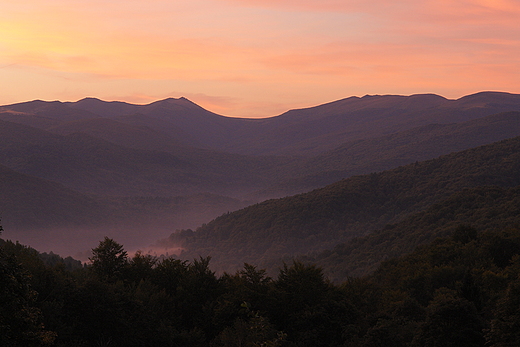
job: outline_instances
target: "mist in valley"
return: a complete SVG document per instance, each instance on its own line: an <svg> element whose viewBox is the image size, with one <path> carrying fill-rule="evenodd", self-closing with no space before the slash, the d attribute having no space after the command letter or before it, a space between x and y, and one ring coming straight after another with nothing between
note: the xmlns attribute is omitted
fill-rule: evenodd
<svg viewBox="0 0 520 347"><path fill-rule="evenodd" d="M124 114L137 106L89 99L76 103L32 102L0 108L0 209L3 229L0 241L0 301L7 309L0 310L0 343L18 338L20 345L89 346L236 346L240 345L307 346L427 345L431 342L465 341L467 346L485 346L484 341L499 342L519 334L497 323L502 318L517 321L517 312L506 311L516 305L520 248L520 94L482 93L455 100L429 95L351 98L262 120L229 119L209 112L182 98L136 107L147 115Z"/></svg>
<svg viewBox="0 0 520 347"><path fill-rule="evenodd" d="M244 202L234 199L230 199L233 204L223 206L202 204L196 207L185 206L181 208L182 212L176 211L171 211L171 205L155 206L157 208L167 210L160 213L153 211L148 214L142 211L130 211L126 221L121 217L106 225L102 223L95 223L91 226L77 226L42 228L23 228L11 227L10 220L4 218L2 238L28 245L42 252L52 252L65 257L70 256L83 262L87 262L93 248L106 236L113 239L122 244L129 253L133 254L138 251L156 256L166 256L179 255L183 247L172 242L169 236L177 230L194 229L222 214L250 204L250 202ZM136 213L130 216L131 212Z"/></svg>
<svg viewBox="0 0 520 347"><path fill-rule="evenodd" d="M520 48L520 1L349 1L327 0L283 1L97 1L3 1L0 14L0 308L0 347L186 346L201 347L369 347L499 347L520 345Z"/></svg>
<svg viewBox="0 0 520 347"><path fill-rule="evenodd" d="M36 101L0 107L0 184L3 237L27 244L43 252L53 252L87 261L89 252L105 236L115 239L132 253L138 250L158 256L175 254L193 259L199 256L214 256L214 267L233 271L245 261L266 264L278 257L288 259L299 254L320 251L395 221L385 210L368 224L359 219L357 226L325 217L336 207L318 207L326 198L316 195L315 207L303 206L304 218L286 209L293 201L279 198L292 196L303 201L308 198L303 193L315 191L350 177L379 172L520 135L520 95L505 93L478 93L454 100L432 95L351 97L315 107L290 111L275 117L256 119L227 118L213 113L184 98L164 100L146 105L107 102L90 98L71 103ZM262 210L272 198L273 208L249 218L249 211ZM317 213L324 215L310 222L312 230L299 222ZM189 237L179 237L181 230L195 230ZM344 209L345 218L355 220L354 212ZM378 185L369 183L363 188L369 192ZM278 214L281 221L269 221ZM249 229L258 224L258 231Z"/></svg>

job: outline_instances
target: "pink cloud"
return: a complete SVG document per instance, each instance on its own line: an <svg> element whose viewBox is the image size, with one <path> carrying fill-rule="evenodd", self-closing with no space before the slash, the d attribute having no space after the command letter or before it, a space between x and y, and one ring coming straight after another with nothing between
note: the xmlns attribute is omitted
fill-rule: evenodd
<svg viewBox="0 0 520 347"><path fill-rule="evenodd" d="M251 6L269 8L315 11L342 11L346 12L359 11L378 13L382 15L387 15L388 13L381 12L381 8L392 9L395 11L416 11L421 8L438 13L458 15L463 16L469 14L482 14L486 15L499 13L513 17L515 12L518 13L520 5L517 1L513 0L424 0L420 1L404 0L389 1L385 0L364 1L360 0L351 0L347 1L343 0L221 0L219 1L235 4L239 6Z"/></svg>
<svg viewBox="0 0 520 347"><path fill-rule="evenodd" d="M235 4L242 6L252 6L268 8L273 8L293 10L314 11L354 11L372 6L373 2L368 4L366 1L356 0L347 1L341 0L266 0L222 0L222 1Z"/></svg>

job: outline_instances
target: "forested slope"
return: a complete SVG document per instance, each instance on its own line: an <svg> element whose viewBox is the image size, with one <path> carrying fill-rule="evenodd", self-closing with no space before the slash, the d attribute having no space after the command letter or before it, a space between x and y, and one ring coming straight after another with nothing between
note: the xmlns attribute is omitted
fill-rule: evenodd
<svg viewBox="0 0 520 347"><path fill-rule="evenodd" d="M221 216L200 228L190 237L183 241L188 255L201 254L214 256L217 262L237 265L244 261L257 262L261 259L306 252L331 247L339 241L366 234L402 219L409 214L422 211L464 189L485 186L515 187L520 184L520 137L444 156L437 159L412 164L388 171L350 178L311 192L281 199L267 201ZM178 235L172 235L175 240Z"/></svg>
<svg viewBox="0 0 520 347"><path fill-rule="evenodd" d="M502 188L495 186L486 186L477 188L465 189L456 193L447 199L433 205L424 211L413 214L402 221L394 224L390 224L365 236L357 237L328 250L312 255L301 256L302 261L318 264L324 269L331 280L338 282L344 281L350 276L356 277L370 273L378 267L381 261L412 252L417 246L433 242L436 238L450 235L457 230L464 230L470 226L476 231L504 229L510 227L520 226L520 187Z"/></svg>
<svg viewBox="0 0 520 347"><path fill-rule="evenodd" d="M123 246L112 239L106 238L93 248L92 265L82 268L71 259L62 259L52 254L42 254L21 244L0 240L0 344L4 346L97 346L101 345L134 346L288 346L346 346L355 347L378 346L428 346L491 347L515 346L520 338L518 312L520 285L520 228L506 228L480 232L470 227L460 227L446 237L422 246L406 256L386 260L370 275L336 284L330 282L319 267L298 262L284 264L271 279L263 269L247 264L238 271L218 276L210 269L210 258L200 258L189 262L171 258L158 259L141 253L130 256Z"/></svg>

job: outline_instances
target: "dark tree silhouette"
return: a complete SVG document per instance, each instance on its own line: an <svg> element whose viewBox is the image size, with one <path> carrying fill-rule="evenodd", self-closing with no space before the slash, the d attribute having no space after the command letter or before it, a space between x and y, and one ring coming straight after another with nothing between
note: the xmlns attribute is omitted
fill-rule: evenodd
<svg viewBox="0 0 520 347"><path fill-rule="evenodd" d="M127 252L124 250L122 245L107 237L105 237L103 241L100 241L99 246L93 249L92 248L93 256L89 259L92 263L92 269L102 280L111 281L115 281L122 278L124 271L128 264Z"/></svg>

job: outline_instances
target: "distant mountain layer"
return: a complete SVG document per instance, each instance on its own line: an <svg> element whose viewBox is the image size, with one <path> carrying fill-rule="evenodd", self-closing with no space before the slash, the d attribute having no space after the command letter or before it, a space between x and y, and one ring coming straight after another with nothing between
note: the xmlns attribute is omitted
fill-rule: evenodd
<svg viewBox="0 0 520 347"><path fill-rule="evenodd" d="M487 92L452 100L433 95L354 97L307 109L290 111L277 117L253 120L223 117L210 112L184 98L163 100L147 105L138 105L87 98L74 103L36 101L0 107L0 147L0 164L22 173L58 182L83 193L116 196L165 196L208 193L258 200L295 194L315 189L353 175L375 172L520 135L520 112L520 96L512 94ZM306 157L257 156L258 153L295 155L306 154ZM305 146L309 151L294 150L279 141ZM483 115L500 110L511 111L479 118ZM251 151L263 143L265 148ZM237 155L239 151L251 155Z"/></svg>
<svg viewBox="0 0 520 347"><path fill-rule="evenodd" d="M366 234L390 223L396 223L411 214L422 211L464 189L485 186L514 187L520 185L520 136L493 144L443 156L437 159L420 162L384 172L352 177L320 189L307 193L281 199L266 201L229 214L221 216L200 228L194 235L185 241L185 247L192 253L210 254L224 263L238 265L245 261L253 263L270 258L313 251L349 238Z"/></svg>
<svg viewBox="0 0 520 347"><path fill-rule="evenodd" d="M484 92L453 100L434 95L353 97L310 108L290 111L276 117L261 119L244 119L224 117L208 111L184 98L162 100L144 106L88 98L76 102L34 101L0 107L0 178L2 182L0 214L5 226L20 233L41 231L41 237L53 241L48 231L67 228L71 238L87 235L91 227L101 231L116 229L123 235L163 237L178 228L193 228L214 218L224 212L236 210L248 203L310 191L352 176L382 171L520 135L520 95L504 93ZM340 194L342 182L323 195L316 192L295 198L298 202L272 207L238 221L240 227L229 221L215 230L225 245L238 241L238 253L249 253L249 247L258 243L238 235L244 229L262 235L260 256L291 254L302 249L323 249L347 238L382 226L448 195L428 194L422 205L412 191L403 203L400 198L386 196L387 184L371 182L367 177L351 178L372 195L354 191L349 199L359 211L349 215L349 209L338 202L328 203L328 199ZM425 176L423 186L436 177ZM197 242L203 251L208 243ZM393 212L387 207L394 203Z"/></svg>
<svg viewBox="0 0 520 347"><path fill-rule="evenodd" d="M331 151L326 152L304 161L297 162L298 167L293 169L296 175L258 194L269 197L293 195L325 186L350 176L382 171L411 163L435 158L442 155L491 143L520 135L520 112L506 112L460 123L442 124L432 124L380 137L353 141L344 144Z"/></svg>
<svg viewBox="0 0 520 347"><path fill-rule="evenodd" d="M0 121L0 164L22 173L54 181L81 192L91 194L115 196L168 196L194 194L209 192L216 194L239 195L243 192L250 192L273 183L279 166L289 162L285 159L274 157L247 157L238 155L175 147L175 150L160 151L153 149L148 150L125 147L103 139L80 132L73 132L66 135L58 135L42 130L10 122Z"/></svg>
<svg viewBox="0 0 520 347"><path fill-rule="evenodd" d="M257 136L250 134L256 142L247 137L248 143L232 144L236 148L243 148L244 153L264 153L312 155L333 149L343 143L355 140L371 138L394 133L430 124L446 124L463 122L506 111L520 111L520 95L503 93L485 92L468 96L455 100L449 100L439 96L430 94L406 96L377 96L353 97L310 108L290 111L279 116L259 121L264 132L256 130Z"/></svg>
<svg viewBox="0 0 520 347"><path fill-rule="evenodd" d="M0 210L1 222L4 229L1 237L33 244L43 250L58 252L62 254L73 255L90 249L92 240L97 240L106 235L117 238L127 246L134 249L146 247L157 240L163 238L177 228L187 228L199 225L227 211L234 210L246 206L243 201L211 194L200 194L182 197L98 197L79 193L57 183L17 172L0 165Z"/></svg>
<svg viewBox="0 0 520 347"><path fill-rule="evenodd" d="M275 117L260 119L244 119L224 117L206 110L184 98L163 100L146 105L136 105L120 102L107 102L90 98L71 103L35 101L1 107L4 114L1 119L13 121L17 118L25 124L46 129L74 120L98 119L100 129L105 124L100 118L108 118L130 125L144 125L153 130L160 132L185 145L221 151L251 155L314 155L330 150L346 142L394 133L430 124L445 124L462 122L506 111L520 111L520 95L494 92L482 92L452 101L439 96L429 94L406 96L377 96L353 97L314 107L290 111ZM6 112L17 112L16 118L12 113L6 116ZM91 128L96 123L92 121Z"/></svg>

